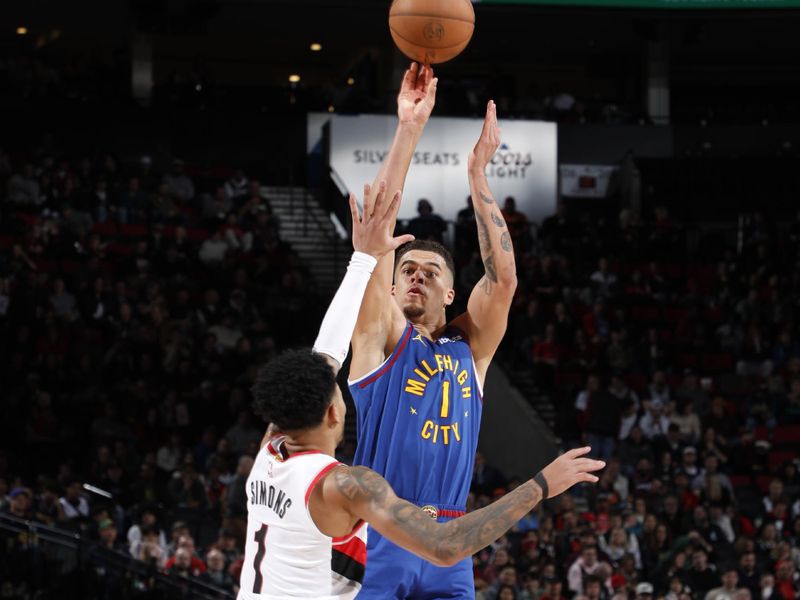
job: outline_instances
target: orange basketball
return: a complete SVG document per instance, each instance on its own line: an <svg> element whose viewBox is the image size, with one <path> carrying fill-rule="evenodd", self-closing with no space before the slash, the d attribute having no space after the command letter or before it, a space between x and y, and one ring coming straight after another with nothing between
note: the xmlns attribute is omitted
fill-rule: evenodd
<svg viewBox="0 0 800 600"><path fill-rule="evenodd" d="M399 49L412 60L425 64L441 63L456 57L468 44L474 31L475 15L471 0L394 0L389 11L389 25L392 38Z"/></svg>

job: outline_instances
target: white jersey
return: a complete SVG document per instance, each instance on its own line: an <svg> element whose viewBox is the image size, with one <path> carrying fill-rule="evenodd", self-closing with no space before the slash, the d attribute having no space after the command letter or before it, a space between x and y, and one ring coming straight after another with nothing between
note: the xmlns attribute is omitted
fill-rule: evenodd
<svg viewBox="0 0 800 600"><path fill-rule="evenodd" d="M285 459L279 450L284 439L280 437L270 441L259 451L246 485L248 516L245 556L241 574L239 600L283 600L289 598L301 598L311 600L349 600L355 598L361 587L366 561L366 523L359 522L349 535L341 538L331 538L318 530L308 510L308 502L314 487L327 472L341 464L333 457L317 451L297 453Z"/></svg>

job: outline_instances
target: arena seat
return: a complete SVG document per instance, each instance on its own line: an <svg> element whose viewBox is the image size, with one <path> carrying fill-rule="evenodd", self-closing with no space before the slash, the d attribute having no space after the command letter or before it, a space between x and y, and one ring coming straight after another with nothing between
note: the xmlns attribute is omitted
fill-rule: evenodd
<svg viewBox="0 0 800 600"><path fill-rule="evenodd" d="M800 425L779 425L774 429L772 439L773 443L777 445L796 445L800 444Z"/></svg>

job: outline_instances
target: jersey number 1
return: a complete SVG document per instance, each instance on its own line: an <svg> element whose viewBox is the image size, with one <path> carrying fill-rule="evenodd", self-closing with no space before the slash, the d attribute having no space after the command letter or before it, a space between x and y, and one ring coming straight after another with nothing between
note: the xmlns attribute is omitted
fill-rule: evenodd
<svg viewBox="0 0 800 600"><path fill-rule="evenodd" d="M450 381L443 381L442 386L442 404L440 414L440 418L447 418L449 413L449 405Z"/></svg>
<svg viewBox="0 0 800 600"><path fill-rule="evenodd" d="M254 541L258 543L258 548L254 558L254 567L255 573L253 589L253 594L260 594L263 586L263 576L261 572L261 564L264 558L266 552L265 543L268 527L266 524L262 524L261 528L254 533Z"/></svg>

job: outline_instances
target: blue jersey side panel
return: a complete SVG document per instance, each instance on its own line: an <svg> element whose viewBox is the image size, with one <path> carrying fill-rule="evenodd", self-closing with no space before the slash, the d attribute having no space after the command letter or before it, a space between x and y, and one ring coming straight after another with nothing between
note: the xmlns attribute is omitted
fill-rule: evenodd
<svg viewBox="0 0 800 600"><path fill-rule="evenodd" d="M469 489L482 414L482 400L469 345L458 329L448 328L440 338L432 342L416 332L409 323L392 355L374 372L350 384L357 411L358 437L355 464L368 466L386 478L399 496L413 502L464 507Z"/></svg>

